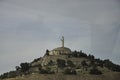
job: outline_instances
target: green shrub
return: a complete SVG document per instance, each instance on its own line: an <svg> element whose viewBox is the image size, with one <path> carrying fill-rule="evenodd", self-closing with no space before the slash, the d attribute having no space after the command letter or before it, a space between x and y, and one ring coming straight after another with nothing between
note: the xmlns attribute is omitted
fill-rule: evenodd
<svg viewBox="0 0 120 80"><path fill-rule="evenodd" d="M65 69L64 74L76 75L77 74L75 70L70 69L66 68L68 69Z"/></svg>
<svg viewBox="0 0 120 80"><path fill-rule="evenodd" d="M95 67L93 67L90 71L89 73L92 74L97 75L101 75L103 73Z"/></svg>
<svg viewBox="0 0 120 80"><path fill-rule="evenodd" d="M50 70L52 69L48 68L46 69L41 69L39 70L41 74L54 74L56 72L52 71Z"/></svg>
<svg viewBox="0 0 120 80"><path fill-rule="evenodd" d="M53 66L54 64L55 63L51 60L50 60L47 65L49 66Z"/></svg>
<svg viewBox="0 0 120 80"><path fill-rule="evenodd" d="M74 63L70 60L67 60L67 66L71 67L75 67Z"/></svg>
<svg viewBox="0 0 120 80"><path fill-rule="evenodd" d="M59 68L64 68L66 66L65 62L66 64L65 60L59 59L57 59L57 64Z"/></svg>
<svg viewBox="0 0 120 80"><path fill-rule="evenodd" d="M5 73L1 75L0 74L0 79L11 78L13 78L17 76L17 72L15 71L12 71Z"/></svg>
<svg viewBox="0 0 120 80"><path fill-rule="evenodd" d="M40 69L40 73L43 74L48 74L48 71L44 69Z"/></svg>
<svg viewBox="0 0 120 80"><path fill-rule="evenodd" d="M21 72L25 73L25 72L29 70L30 66L30 64L26 62L24 63L22 63L20 64L21 68Z"/></svg>

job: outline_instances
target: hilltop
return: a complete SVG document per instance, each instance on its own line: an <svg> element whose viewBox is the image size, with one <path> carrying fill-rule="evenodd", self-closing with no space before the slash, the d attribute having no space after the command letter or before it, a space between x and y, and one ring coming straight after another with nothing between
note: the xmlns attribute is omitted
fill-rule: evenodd
<svg viewBox="0 0 120 80"><path fill-rule="evenodd" d="M16 66L16 71L12 71L5 73L2 76L1 74L1 79L12 80L28 80L26 79L33 80L39 79L44 80L78 80L105 80L107 79L112 80L116 80L120 78L119 76L120 74L120 66L113 63L108 59L105 60L97 59L92 55L88 55L85 53L81 51L73 51L71 54L67 55L49 55L48 52L50 51L46 50L46 54L42 57L35 59L31 62L30 63L24 62L26 63L21 63L20 66ZM9 79L6 79L7 78Z"/></svg>
<svg viewBox="0 0 120 80"><path fill-rule="evenodd" d="M72 50L64 46L64 38L63 36L61 40L62 42L62 46L49 51L50 50L46 50L46 52L44 56L33 60L32 62L28 63L29 62L21 63L20 66L16 66L16 70L5 73L0 76L0 79L15 80L37 80L35 79L40 80L38 79L45 80L76 80L105 80L107 79L112 80L116 80L120 78L119 73L120 75L120 65L115 64L111 61L108 59L102 60L98 58L95 58L94 55L88 55L81 50L82 51L70 51Z"/></svg>

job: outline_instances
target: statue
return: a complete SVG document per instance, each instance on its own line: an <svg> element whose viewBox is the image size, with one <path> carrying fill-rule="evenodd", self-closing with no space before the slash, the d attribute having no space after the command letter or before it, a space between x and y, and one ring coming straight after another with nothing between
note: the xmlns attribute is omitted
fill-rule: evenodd
<svg viewBox="0 0 120 80"><path fill-rule="evenodd" d="M62 47L64 47L64 36L63 35L61 40L62 42Z"/></svg>

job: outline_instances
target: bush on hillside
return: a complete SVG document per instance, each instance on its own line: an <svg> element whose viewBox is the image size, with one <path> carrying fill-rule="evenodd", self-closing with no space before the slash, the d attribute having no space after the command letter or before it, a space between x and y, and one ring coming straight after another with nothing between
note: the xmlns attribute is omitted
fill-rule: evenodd
<svg viewBox="0 0 120 80"><path fill-rule="evenodd" d="M33 63L38 61L42 59L42 57L35 59L31 62Z"/></svg>
<svg viewBox="0 0 120 80"><path fill-rule="evenodd" d="M30 68L30 64L26 62L24 63L22 63L20 64L21 68L21 72L25 74Z"/></svg>
<svg viewBox="0 0 120 80"><path fill-rule="evenodd" d="M54 74L55 72L50 69L52 68L48 68L44 69L39 69L39 72L42 74Z"/></svg>
<svg viewBox="0 0 120 80"><path fill-rule="evenodd" d="M66 66L65 62L66 64L65 60L59 59L57 59L57 64L59 68L64 68Z"/></svg>
<svg viewBox="0 0 120 80"><path fill-rule="evenodd" d="M11 78L13 78L17 76L17 72L15 71L12 71L5 73L1 75L0 74L0 79Z"/></svg>
<svg viewBox="0 0 120 80"><path fill-rule="evenodd" d="M40 73L43 74L48 74L48 71L44 69L40 69Z"/></svg>
<svg viewBox="0 0 120 80"><path fill-rule="evenodd" d="M49 50L47 48L45 55L49 55Z"/></svg>
<svg viewBox="0 0 120 80"><path fill-rule="evenodd" d="M71 69L67 69L69 68L65 69L64 74L75 75L77 74L75 70Z"/></svg>
<svg viewBox="0 0 120 80"><path fill-rule="evenodd" d="M84 59L81 63L81 64L83 68L83 70L87 70L88 65L86 61Z"/></svg>
<svg viewBox="0 0 120 80"><path fill-rule="evenodd" d="M90 71L89 73L92 74L97 75L101 75L103 73L95 67L93 67Z"/></svg>
<svg viewBox="0 0 120 80"><path fill-rule="evenodd" d="M104 60L104 66L113 71L120 72L120 65L117 65L113 63L113 62L108 59Z"/></svg>
<svg viewBox="0 0 120 80"><path fill-rule="evenodd" d="M71 67L75 67L74 63L70 60L67 60L67 66Z"/></svg>
<svg viewBox="0 0 120 80"><path fill-rule="evenodd" d="M82 57L87 57L87 54L81 51L73 51L72 54L73 57L79 57L77 58Z"/></svg>
<svg viewBox="0 0 120 80"><path fill-rule="evenodd" d="M0 74L0 79L3 79L8 78L8 72L5 73L1 75Z"/></svg>
<svg viewBox="0 0 120 80"><path fill-rule="evenodd" d="M54 64L55 63L51 60L50 60L47 65L49 66L53 66Z"/></svg>

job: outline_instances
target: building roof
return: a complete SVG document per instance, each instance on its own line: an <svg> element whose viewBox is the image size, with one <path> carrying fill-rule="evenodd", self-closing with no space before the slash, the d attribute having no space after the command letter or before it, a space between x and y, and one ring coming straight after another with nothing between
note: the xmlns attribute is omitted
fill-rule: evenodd
<svg viewBox="0 0 120 80"><path fill-rule="evenodd" d="M71 50L69 48L65 47L58 47L52 50L53 51L66 51L71 52Z"/></svg>

